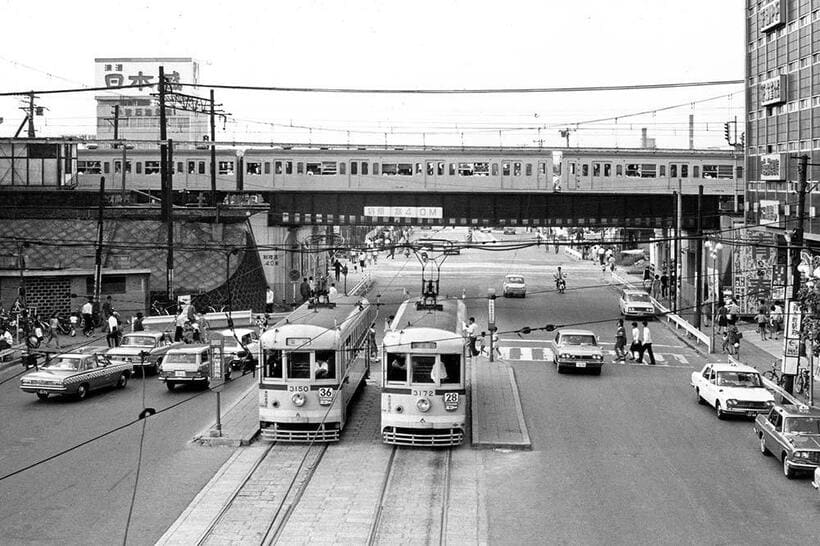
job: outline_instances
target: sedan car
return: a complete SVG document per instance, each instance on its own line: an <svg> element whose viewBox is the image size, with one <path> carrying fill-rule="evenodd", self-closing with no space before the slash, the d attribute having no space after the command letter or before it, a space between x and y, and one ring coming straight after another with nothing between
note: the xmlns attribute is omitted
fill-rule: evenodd
<svg viewBox="0 0 820 546"><path fill-rule="evenodd" d="M34 393L41 400L46 400L50 394L69 395L75 395L79 399L84 399L91 390L111 386L124 388L131 373L131 364L113 364L104 354L90 354L77 352L58 355L38 370L27 374L20 379L20 388L23 392Z"/></svg>
<svg viewBox="0 0 820 546"><path fill-rule="evenodd" d="M619 305L620 313L627 317L653 317L655 314L655 308L650 296L646 292L639 290L624 290L619 300Z"/></svg>
<svg viewBox="0 0 820 546"><path fill-rule="evenodd" d="M596 335L592 331L576 329L558 330L552 343L553 360L557 370L560 374L567 369L586 369L600 375L603 363L603 354Z"/></svg>
<svg viewBox="0 0 820 546"><path fill-rule="evenodd" d="M732 363L709 363L699 372L693 372L691 376L691 386L695 389L696 398L699 404L705 403L714 407L718 418L722 419L729 414L752 416L769 411L774 405L775 401L773 395L764 386L759 372L754 368L742 364Z"/></svg>
<svg viewBox="0 0 820 546"><path fill-rule="evenodd" d="M523 275L511 274L506 276L503 285L503 297L519 296L523 298L526 296L526 283Z"/></svg>
<svg viewBox="0 0 820 546"><path fill-rule="evenodd" d="M227 364L226 373L229 377L231 370L242 371L243 375L247 372L255 370L256 364L256 356L259 352L259 340L256 330L245 328L235 328L219 331L218 334L222 337L224 345L224 357Z"/></svg>
<svg viewBox="0 0 820 546"><path fill-rule="evenodd" d="M146 368L157 373L162 359L168 350L185 345L181 342L172 342L169 336L160 331L141 331L124 334L119 346L110 349L105 353L113 363L128 363L132 365L135 372L144 373Z"/></svg>
<svg viewBox="0 0 820 546"><path fill-rule="evenodd" d="M816 471L820 465L820 409L791 405L779 405L772 408L767 415L760 415L756 418L754 430L759 440L760 452L765 455L773 454L781 461L784 475L791 480L798 471Z"/></svg>
<svg viewBox="0 0 820 546"><path fill-rule="evenodd" d="M516 228L509 226L503 228L503 234L508 235L515 235L516 233Z"/></svg>

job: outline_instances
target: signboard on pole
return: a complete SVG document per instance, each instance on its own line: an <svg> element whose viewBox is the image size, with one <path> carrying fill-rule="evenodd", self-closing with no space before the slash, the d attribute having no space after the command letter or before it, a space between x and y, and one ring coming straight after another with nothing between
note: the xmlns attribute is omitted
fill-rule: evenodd
<svg viewBox="0 0 820 546"><path fill-rule="evenodd" d="M210 367L210 378L211 386L218 386L224 384L225 372L224 341L222 336L216 336L209 341L211 366Z"/></svg>
<svg viewBox="0 0 820 546"><path fill-rule="evenodd" d="M802 313L799 306L799 302L795 301L788 302L784 339L784 357L782 361L781 372L785 374L796 375L799 362L800 350L800 331L802 319Z"/></svg>

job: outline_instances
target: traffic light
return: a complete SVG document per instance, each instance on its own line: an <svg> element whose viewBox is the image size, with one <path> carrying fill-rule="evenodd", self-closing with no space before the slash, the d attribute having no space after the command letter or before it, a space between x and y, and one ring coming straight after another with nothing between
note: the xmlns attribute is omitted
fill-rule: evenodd
<svg viewBox="0 0 820 546"><path fill-rule="evenodd" d="M728 144L732 144L730 137L730 131L729 126L730 128L730 123L725 121L724 126L724 132L725 138Z"/></svg>

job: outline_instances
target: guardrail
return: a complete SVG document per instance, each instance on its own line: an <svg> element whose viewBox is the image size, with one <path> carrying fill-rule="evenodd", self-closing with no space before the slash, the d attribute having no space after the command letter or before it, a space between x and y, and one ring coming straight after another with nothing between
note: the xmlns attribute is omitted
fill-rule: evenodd
<svg viewBox="0 0 820 546"><path fill-rule="evenodd" d="M348 292L349 295L355 295L360 292L365 295L369 291L372 286L372 277L370 271L366 271L362 273L362 277Z"/></svg>
<svg viewBox="0 0 820 546"><path fill-rule="evenodd" d="M765 377L761 374L761 379L768 390L772 391L790 404L799 405L803 405L807 402L802 401L793 395L790 394L783 389L773 381ZM746 364L730 355L728 355L728 362L731 364Z"/></svg>
<svg viewBox="0 0 820 546"><path fill-rule="evenodd" d="M579 251L574 249L567 246L564 247L564 252L569 255L579 260L583 259L582 258L582 253Z"/></svg>
<svg viewBox="0 0 820 546"><path fill-rule="evenodd" d="M669 326L674 328L677 334L681 335L680 330L684 330L687 338L693 340L698 344L704 345L708 353L712 353L713 349L713 341L711 335L702 332L683 318L673 313L656 299L650 296L652 303L666 321ZM612 277L613 281L630 288L636 288L632 283L613 272Z"/></svg>

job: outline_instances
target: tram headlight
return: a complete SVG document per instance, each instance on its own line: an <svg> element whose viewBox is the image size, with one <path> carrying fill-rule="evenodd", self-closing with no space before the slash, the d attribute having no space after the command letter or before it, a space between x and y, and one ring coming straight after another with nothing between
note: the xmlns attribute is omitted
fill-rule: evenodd
<svg viewBox="0 0 820 546"><path fill-rule="evenodd" d="M306 400L304 395L301 393L294 393L291 398L294 405L298 407L300 407L304 405Z"/></svg>
<svg viewBox="0 0 820 546"><path fill-rule="evenodd" d="M425 413L429 411L431 407L431 403L429 399L425 398L420 398L417 402L417 407L421 412Z"/></svg>

